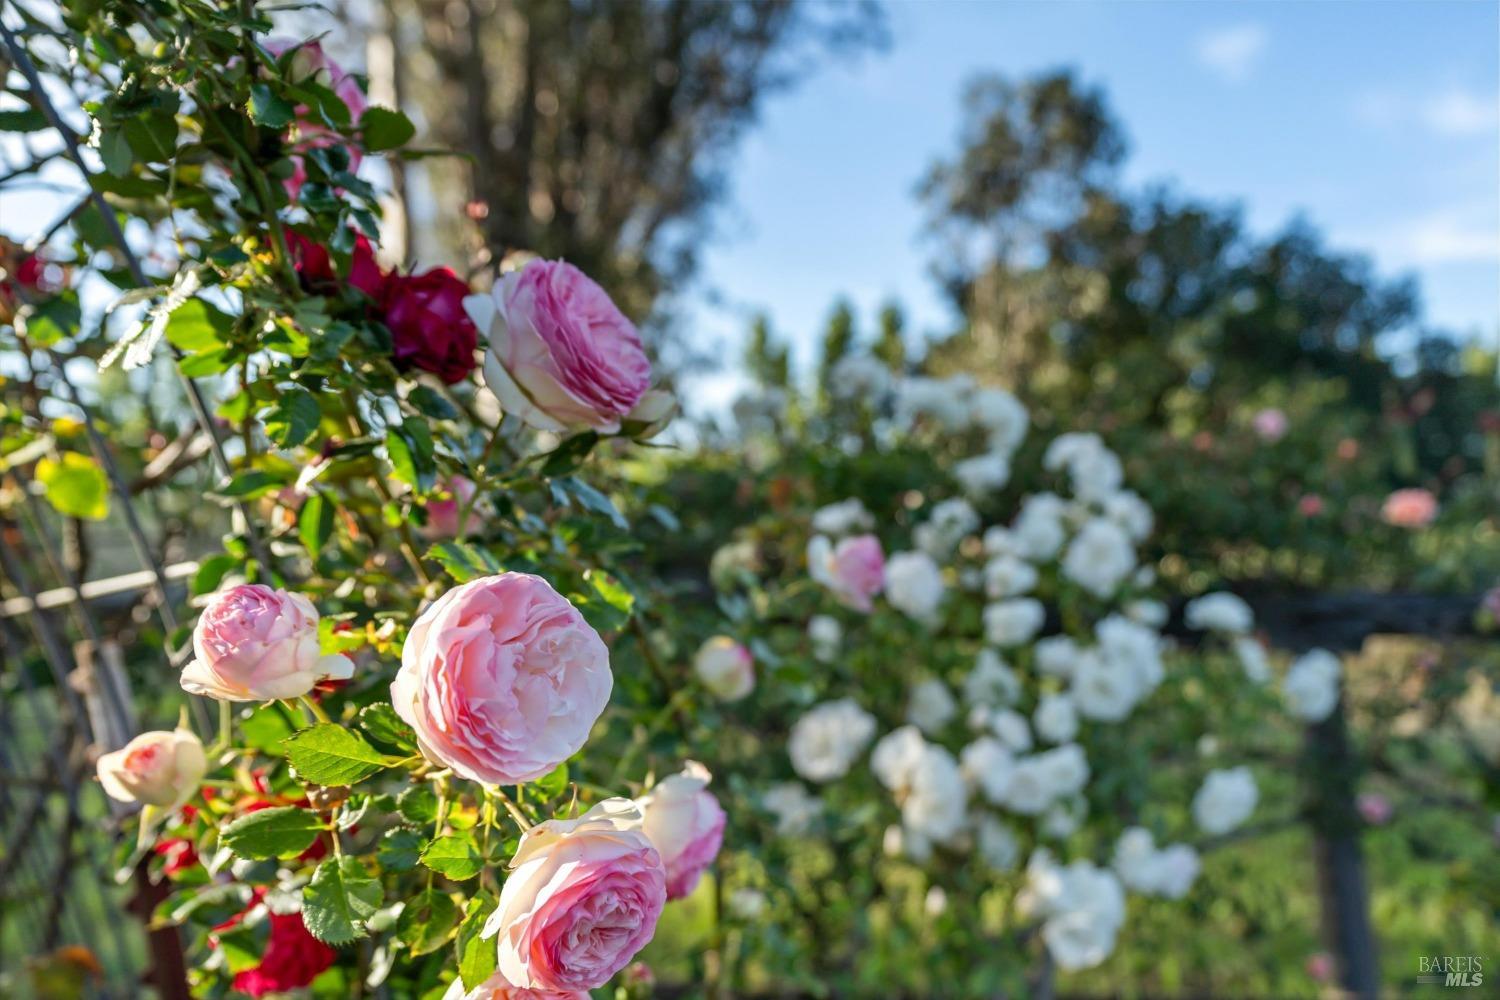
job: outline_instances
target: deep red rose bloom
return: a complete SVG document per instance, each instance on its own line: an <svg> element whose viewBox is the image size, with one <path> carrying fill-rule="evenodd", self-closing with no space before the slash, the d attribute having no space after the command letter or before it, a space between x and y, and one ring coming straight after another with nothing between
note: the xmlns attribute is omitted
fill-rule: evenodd
<svg viewBox="0 0 1500 1000"><path fill-rule="evenodd" d="M192 841L187 838L167 838L155 844L154 852L166 858L162 871L169 876L193 867L199 863L199 857Z"/></svg>
<svg viewBox="0 0 1500 1000"><path fill-rule="evenodd" d="M394 357L399 368L413 367L436 374L446 383L453 384L465 379L474 368L477 345L477 330L464 311L462 301L469 293L468 285L450 269L444 267L405 277L393 275L388 279L385 303L386 324L392 333Z"/></svg>
<svg viewBox="0 0 1500 1000"><path fill-rule="evenodd" d="M327 291L337 281L328 249L294 230L286 231L287 246L295 270L304 287L311 291Z"/></svg>
<svg viewBox="0 0 1500 1000"><path fill-rule="evenodd" d="M306 928L300 913L286 914L270 913L270 931L265 950L258 966L236 974L232 983L233 989L253 997L260 997L269 993L280 993L305 987L334 963L336 956L334 949L314 938Z"/></svg>
<svg viewBox="0 0 1500 1000"><path fill-rule="evenodd" d="M349 284L359 289L372 299L378 302L384 297L390 277L378 264L372 246L363 235L358 235L352 257L349 278Z"/></svg>
<svg viewBox="0 0 1500 1000"><path fill-rule="evenodd" d="M45 279L46 264L39 255L33 254L28 256L19 263L15 270L15 277L17 282L26 287L35 290L41 290Z"/></svg>

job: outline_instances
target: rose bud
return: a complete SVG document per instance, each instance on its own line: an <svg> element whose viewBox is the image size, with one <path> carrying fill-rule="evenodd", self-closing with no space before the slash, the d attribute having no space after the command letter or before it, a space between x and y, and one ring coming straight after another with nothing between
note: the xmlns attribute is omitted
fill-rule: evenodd
<svg viewBox="0 0 1500 1000"><path fill-rule="evenodd" d="M604 290L575 267L564 262L532 259L525 266L502 275L489 295L473 295L464 301L465 310L488 339L483 379L504 408L535 428L551 431L592 430L614 434L646 393L652 371L635 326L620 312Z"/></svg>
<svg viewBox="0 0 1500 1000"><path fill-rule="evenodd" d="M443 494L439 498L426 501L427 522L424 533L430 539L445 539L475 533L482 525L482 519L478 515L473 499L476 488L472 481L462 475L453 475L443 483ZM461 531L459 523L460 512L467 511Z"/></svg>
<svg viewBox="0 0 1500 1000"><path fill-rule="evenodd" d="M403 647L402 663L390 690L395 711L415 730L422 754L467 779L494 785L520 784L544 776L580 748L608 702L613 683L607 647L575 607L539 576L511 572L477 579L447 592L423 613L412 626Z"/></svg>
<svg viewBox="0 0 1500 1000"><path fill-rule="evenodd" d="M726 820L725 813L714 796L706 789L712 776L701 763L688 762L682 772L666 778L635 801L644 818L644 830L661 855L666 871L667 899L672 900L690 895L703 873L718 855L723 839Z"/></svg>
<svg viewBox="0 0 1500 1000"><path fill-rule="evenodd" d="M366 98L356 78L344 70L324 52L319 42L315 41L299 44L299 39L273 38L264 42L264 48L276 58L295 47L289 68L289 78L296 83L310 78L333 91L349 110L350 120L357 123L367 108ZM342 138L330 129L304 105L296 108L296 135L295 147L303 151L343 143ZM291 158L294 165L293 175L282 183L290 200L295 201L308 178L302 156L294 154ZM358 146L346 146L350 161L348 169L350 173L357 171L362 156Z"/></svg>
<svg viewBox="0 0 1500 1000"><path fill-rule="evenodd" d="M357 234L351 261L348 283L363 292L372 299L378 302L385 296L390 276L380 267L371 244L365 236Z"/></svg>
<svg viewBox="0 0 1500 1000"><path fill-rule="evenodd" d="M181 686L190 693L227 701L261 701L296 698L307 694L323 681L348 679L353 673L353 661L340 654L323 655L320 650L317 612L307 597L257 584L236 586L215 595L200 617L194 631L195 660L182 669Z"/></svg>
<svg viewBox="0 0 1500 1000"><path fill-rule="evenodd" d="M627 965L653 935L666 898L665 874L659 853L642 829L641 813L629 799L606 799L575 820L546 820L523 834L496 908L481 931L481 938L497 937L498 971L510 982L529 989L585 991L602 985Z"/></svg>
<svg viewBox="0 0 1500 1000"><path fill-rule="evenodd" d="M700 680L716 698L726 701L736 701L748 695L755 687L754 661L751 653L743 645L726 636L717 636L708 640L700 647L693 660L693 669Z"/></svg>
<svg viewBox="0 0 1500 1000"><path fill-rule="evenodd" d="M97 774L105 792L112 798L122 801L135 802L170 810L180 806L195 794L207 770L207 760L204 748L197 736L184 728L171 731L150 731L137 736L121 749L101 756L97 763Z"/></svg>
<svg viewBox="0 0 1500 1000"><path fill-rule="evenodd" d="M385 323L392 333L394 358L399 368L415 368L437 374L447 385L463 381L475 367L477 331L463 309L470 288L450 269L444 267L409 276L392 275L388 278L384 295Z"/></svg>

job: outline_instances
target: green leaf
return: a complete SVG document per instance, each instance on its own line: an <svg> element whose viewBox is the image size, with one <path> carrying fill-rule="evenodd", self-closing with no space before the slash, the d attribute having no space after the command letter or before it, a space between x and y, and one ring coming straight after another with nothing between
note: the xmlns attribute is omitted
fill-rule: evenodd
<svg viewBox="0 0 1500 1000"><path fill-rule="evenodd" d="M567 789L569 782L569 772L568 763L564 761L546 775L530 784L544 800L551 799L561 794Z"/></svg>
<svg viewBox="0 0 1500 1000"><path fill-rule="evenodd" d="M320 492L315 492L305 501L298 518L298 537L310 555L316 558L332 533L335 515L334 502Z"/></svg>
<svg viewBox="0 0 1500 1000"><path fill-rule="evenodd" d="M102 469L88 456L73 452L63 452L59 459L43 458L36 464L35 475L44 488L46 499L61 514L87 520L103 520L108 514L108 481Z"/></svg>
<svg viewBox="0 0 1500 1000"><path fill-rule="evenodd" d="M164 331L168 341L181 350L190 353L218 349L225 345L224 336L232 329L234 319L203 299L195 297L188 299L171 310L165 322Z"/></svg>
<svg viewBox="0 0 1500 1000"><path fill-rule="evenodd" d="M427 557L440 563L448 574L461 584L478 578L503 572L503 567L484 549L469 544L448 541L436 544L427 551Z"/></svg>
<svg viewBox="0 0 1500 1000"><path fill-rule="evenodd" d="M406 903L397 921L396 932L399 939L409 947L413 955L422 955L435 951L445 943L459 922L459 910L450 896L429 886Z"/></svg>
<svg viewBox="0 0 1500 1000"><path fill-rule="evenodd" d="M584 572L584 578L603 601L620 612L628 618L632 614L636 596L617 579L603 570L591 569Z"/></svg>
<svg viewBox="0 0 1500 1000"><path fill-rule="evenodd" d="M459 415L457 409L437 391L425 385L417 385L407 394L406 401L426 416L435 420L453 420Z"/></svg>
<svg viewBox="0 0 1500 1000"><path fill-rule="evenodd" d="M488 892L479 892L468 901L455 943L455 949L460 977L465 990L474 990L494 973L497 962L497 950L493 939L485 940L480 937L484 924L497 905L497 898Z"/></svg>
<svg viewBox="0 0 1500 1000"><path fill-rule="evenodd" d="M255 710L240 722L240 732L246 746L256 749L276 758L285 755L280 743L295 732L295 726L279 703L273 702Z"/></svg>
<svg viewBox="0 0 1500 1000"><path fill-rule="evenodd" d="M560 499L565 502L570 498L582 508L605 516L620 530L628 530L629 524L610 499L604 494L590 485L572 477L563 477L552 481L554 494L562 493Z"/></svg>
<svg viewBox="0 0 1500 1000"><path fill-rule="evenodd" d="M265 418L266 431L274 443L283 448L292 448L304 443L317 428L322 415L316 398L307 390L293 387L284 391L270 415Z"/></svg>
<svg viewBox="0 0 1500 1000"><path fill-rule="evenodd" d="M415 753L417 749L415 732L396 712L392 706L384 701L367 706L361 710L358 716L359 725L369 736L377 742L408 753Z"/></svg>
<svg viewBox="0 0 1500 1000"><path fill-rule="evenodd" d="M337 724L325 723L302 730L281 742L289 761L303 781L326 786L352 785L387 766L386 759L359 735Z"/></svg>
<svg viewBox="0 0 1500 1000"><path fill-rule="evenodd" d="M420 827L435 821L437 812L437 801L435 793L426 785L414 785L401 793L397 801L398 812L407 821Z"/></svg>
<svg viewBox="0 0 1500 1000"><path fill-rule="evenodd" d="M0 131L15 132L32 132L39 131L49 128L49 123L44 113L39 110L31 108L24 109L9 109L0 111Z"/></svg>
<svg viewBox="0 0 1500 1000"><path fill-rule="evenodd" d="M410 871L417 866L425 839L414 831L403 829L396 829L382 836L377 849L377 858L383 870L398 872Z"/></svg>
<svg viewBox="0 0 1500 1000"><path fill-rule="evenodd" d="M207 558L201 561L192 581L191 588L194 597L214 592L228 573L242 563L240 557L225 553Z"/></svg>
<svg viewBox="0 0 1500 1000"><path fill-rule="evenodd" d="M472 837L467 834L454 834L434 839L422 852L421 861L425 866L455 881L462 881L475 877L484 868L484 862Z"/></svg>
<svg viewBox="0 0 1500 1000"><path fill-rule="evenodd" d="M323 825L317 814L309 810L288 806L260 810L234 820L220 831L220 841L238 856L256 860L293 857L308 849L316 839Z"/></svg>
<svg viewBox="0 0 1500 1000"><path fill-rule="evenodd" d="M213 491L213 495L231 499L256 499L284 486L286 481L281 477L264 470L247 470L236 475L224 486Z"/></svg>
<svg viewBox="0 0 1500 1000"><path fill-rule="evenodd" d="M363 922L372 917L383 901L383 892L379 881L369 875L358 858L351 857L326 860L319 866L309 884L304 888L302 916L307 930L316 938L330 945L345 944L367 934Z"/></svg>
<svg viewBox="0 0 1500 1000"><path fill-rule="evenodd" d="M415 127L401 111L375 106L366 109L359 121L359 128L365 150L373 152L387 150L401 146L411 140L415 133Z"/></svg>
<svg viewBox="0 0 1500 1000"><path fill-rule="evenodd" d="M123 129L118 127L102 131L99 140L99 153L107 171L117 177L124 177L129 173L134 160L134 155Z"/></svg>
<svg viewBox="0 0 1500 1000"><path fill-rule="evenodd" d="M278 130L287 127L295 120L295 105L278 96L267 83L258 83L251 86L251 94L248 106L251 119L258 125Z"/></svg>
<svg viewBox="0 0 1500 1000"><path fill-rule="evenodd" d="M178 126L174 113L158 109L133 116L124 122L123 128L126 139L137 157L148 162L164 163L171 160L176 150L178 131Z"/></svg>
<svg viewBox="0 0 1500 1000"><path fill-rule="evenodd" d="M70 292L52 297L23 312L20 321L24 333L34 347L47 347L78 333L81 321L81 308L76 295Z"/></svg>

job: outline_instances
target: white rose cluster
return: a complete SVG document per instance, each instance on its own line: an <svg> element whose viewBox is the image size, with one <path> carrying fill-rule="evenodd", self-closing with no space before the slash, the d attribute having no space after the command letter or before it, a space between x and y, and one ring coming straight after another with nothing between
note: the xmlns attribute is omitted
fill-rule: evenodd
<svg viewBox="0 0 1500 1000"><path fill-rule="evenodd" d="M1122 461L1096 433L1065 433L1051 440L1041 460L1057 491L1028 493L1000 523L985 523L1000 490L1008 486L1030 417L1014 396L963 377L883 379L886 372L846 358L833 371L830 391L836 399L889 399L891 417L876 428L876 446L893 435L920 434L923 446L981 440L980 451L950 464L959 495L928 501L925 483L913 483L899 510L872 510L856 497L820 508L811 516L810 533L836 539L869 532L886 539L910 517L909 540L885 559L883 589L872 613L852 624L831 602L807 621L806 647L816 664L814 679L850 676L840 661L861 642L889 643L904 629L909 638L868 659L900 674L866 690L897 693L881 705L857 691L864 707L835 689L793 724L787 745L792 771L806 783L870 789L886 814L882 850L918 865L969 858L991 872L1027 870L1020 903L1061 969L1086 969L1107 959L1125 920L1125 892L1176 900L1191 892L1200 870L1200 856L1189 842L1159 844L1145 825L1124 829L1110 812L1089 813L1089 782L1118 773L1119 762L1105 755L1092 760L1084 746L1117 746L1168 678L1167 605L1147 594L1156 574L1137 554L1154 529L1155 515L1141 495L1126 488ZM1268 651L1253 637L1254 615L1242 599L1222 591L1189 602L1184 620L1241 665L1232 675L1263 685L1271 675ZM1257 805L1256 779L1244 766L1210 771L1191 801L1191 817L1202 834L1217 837L1246 823ZM1338 699L1338 660L1322 651L1302 657L1286 676L1282 692L1294 715L1312 721L1326 716ZM813 828L824 806L801 782L785 782L765 791L762 801L785 836ZM1100 857L1068 857L1067 852L1086 841L1114 844ZM926 904L934 914L951 902L935 884ZM1100 828L1105 837L1072 838L1086 824ZM1103 742L1093 738L1105 726L1119 733ZM916 638L902 616L923 626Z"/></svg>

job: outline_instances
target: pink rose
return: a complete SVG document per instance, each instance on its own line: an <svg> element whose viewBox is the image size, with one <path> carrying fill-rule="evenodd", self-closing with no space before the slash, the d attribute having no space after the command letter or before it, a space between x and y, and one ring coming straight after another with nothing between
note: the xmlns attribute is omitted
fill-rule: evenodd
<svg viewBox="0 0 1500 1000"><path fill-rule="evenodd" d="M649 385L651 368L636 329L597 284L567 262L533 259L520 269L502 275L490 295L476 295L464 300L469 316L489 340L484 369L485 381L506 409L537 428L556 432L590 429L613 434L641 400Z"/></svg>
<svg viewBox="0 0 1500 1000"><path fill-rule="evenodd" d="M384 320L392 335L394 360L400 368L415 368L434 373L449 385L465 380L474 368L478 337L476 328L465 314L464 304L469 293L468 285L449 268L443 267L408 276L390 275L385 285Z"/></svg>
<svg viewBox="0 0 1500 1000"><path fill-rule="evenodd" d="M642 829L642 816L633 801L617 798L604 800L575 820L549 820L523 834L496 908L481 931L484 938L497 936L498 972L509 982L532 989L585 991L602 985L628 964L653 935L666 898L666 876L659 853Z"/></svg>
<svg viewBox="0 0 1500 1000"><path fill-rule="evenodd" d="M1319 494L1304 494L1298 501L1298 511L1302 516L1310 518L1320 515L1325 507L1324 501Z"/></svg>
<svg viewBox="0 0 1500 1000"><path fill-rule="evenodd" d="M693 665L695 674L714 696L725 701L736 701L746 696L755 688L754 657L743 645L726 636L716 636L704 642L695 655Z"/></svg>
<svg viewBox="0 0 1500 1000"><path fill-rule="evenodd" d="M263 46L271 55L278 58L293 47L297 48L289 69L289 77L294 82L301 82L311 78L315 82L331 89L349 110L351 121L357 123L367 108L367 102L356 78L348 73L326 54L317 40L300 45L296 39L274 38L266 41ZM304 150L334 145L344 141L333 132L306 106L296 108L297 148ZM308 177L301 155L292 155L294 170L292 177L283 182L289 198L295 201ZM356 172L362 158L359 148L349 147L349 172Z"/></svg>
<svg viewBox="0 0 1500 1000"><path fill-rule="evenodd" d="M1356 803L1359 814L1366 823L1373 826L1380 826L1386 824L1392 818L1394 810L1392 805L1388 798L1378 793L1360 793L1357 798Z"/></svg>
<svg viewBox="0 0 1500 1000"><path fill-rule="evenodd" d="M122 801L132 801L169 810L180 806L195 794L207 770L207 759L203 745L196 735L184 729L141 733L119 750L102 755L97 762L97 774L105 792L112 798Z"/></svg>
<svg viewBox="0 0 1500 1000"><path fill-rule="evenodd" d="M466 992L461 979L456 979L443 994L441 1000L592 1000L587 991L573 991L537 990L514 986L501 973L496 972L474 989Z"/></svg>
<svg viewBox="0 0 1500 1000"><path fill-rule="evenodd" d="M884 579L884 556L879 540L874 535L866 534L843 539L836 546L823 535L814 536L808 544L807 553L809 572L812 578L830 590L841 603L855 610L867 613L872 609L872 598L882 590Z"/></svg>
<svg viewBox="0 0 1500 1000"><path fill-rule="evenodd" d="M1437 500L1430 491L1420 488L1409 488L1394 491L1386 499L1382 507L1381 515L1386 522L1394 526L1409 528L1419 528L1430 524L1437 514Z"/></svg>
<svg viewBox="0 0 1500 1000"><path fill-rule="evenodd" d="M454 475L446 481L442 498L428 500L425 504L427 522L424 534L430 539L445 539L475 533L482 525L482 519L477 514L473 500L476 488L472 481L462 475ZM460 512L467 510L461 531L459 524Z"/></svg>
<svg viewBox="0 0 1500 1000"><path fill-rule="evenodd" d="M509 572L477 579L447 592L417 619L406 639L400 669L390 689L395 710L416 732L423 755L466 778L493 785L518 784L544 776L581 747L609 699L613 682L607 647L575 607L538 576Z"/></svg>
<svg viewBox="0 0 1500 1000"><path fill-rule="evenodd" d="M353 663L346 655L321 653L318 629L319 615L309 600L301 595L258 584L237 586L214 595L200 617L194 631L195 660L182 669L181 686L190 693L227 701L263 701L301 697L325 680L343 680L352 676Z"/></svg>
<svg viewBox="0 0 1500 1000"><path fill-rule="evenodd" d="M1274 408L1267 408L1259 411L1252 417L1252 426L1256 434L1265 442L1272 443L1278 441L1286 434L1289 427L1289 421L1282 410Z"/></svg>
<svg viewBox="0 0 1500 1000"><path fill-rule="evenodd" d="M706 789L712 777L702 764L689 761L682 772L666 778L635 801L644 818L644 831L661 855L666 872L667 899L672 900L690 895L704 871L718 855L723 839L726 817L716 798Z"/></svg>
<svg viewBox="0 0 1500 1000"><path fill-rule="evenodd" d="M1324 952L1318 952L1309 956L1305 964L1306 971L1310 977L1319 982L1330 982L1334 972L1334 965L1332 957Z"/></svg>

